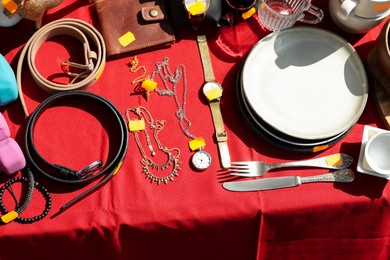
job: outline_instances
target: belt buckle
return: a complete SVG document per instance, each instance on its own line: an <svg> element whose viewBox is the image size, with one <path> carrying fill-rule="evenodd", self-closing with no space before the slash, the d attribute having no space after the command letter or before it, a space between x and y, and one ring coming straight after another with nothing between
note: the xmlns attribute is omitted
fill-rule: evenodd
<svg viewBox="0 0 390 260"><path fill-rule="evenodd" d="M94 68L94 66L92 62L88 64L81 64L73 62L67 61L65 61L61 63L61 67L64 72L71 77L73 77L71 83L74 83L76 80L81 78L82 79L86 78L93 70ZM68 68L69 68L72 67L83 70L82 72L78 73L70 71Z"/></svg>

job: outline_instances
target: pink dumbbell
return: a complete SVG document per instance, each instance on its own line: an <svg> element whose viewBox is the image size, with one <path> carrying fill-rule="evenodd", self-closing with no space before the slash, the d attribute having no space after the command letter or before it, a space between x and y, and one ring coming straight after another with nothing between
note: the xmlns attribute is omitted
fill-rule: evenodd
<svg viewBox="0 0 390 260"><path fill-rule="evenodd" d="M23 153L19 145L14 139L10 137L10 131L7 123L5 119L0 112L0 172L3 172L9 175L13 174L24 168L26 164L25 158Z"/></svg>
<svg viewBox="0 0 390 260"><path fill-rule="evenodd" d="M25 158L23 153L20 147L16 141L13 138L9 137L0 141L0 171L5 173L9 175L13 174L24 168L26 164Z"/></svg>
<svg viewBox="0 0 390 260"><path fill-rule="evenodd" d="M2 140L8 137L10 137L10 131L7 123L5 119L1 113L0 114L0 140Z"/></svg>

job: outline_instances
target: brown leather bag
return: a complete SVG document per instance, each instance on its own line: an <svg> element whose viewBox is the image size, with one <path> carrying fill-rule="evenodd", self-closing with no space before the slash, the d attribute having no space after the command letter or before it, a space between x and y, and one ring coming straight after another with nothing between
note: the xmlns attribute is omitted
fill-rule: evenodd
<svg viewBox="0 0 390 260"><path fill-rule="evenodd" d="M100 24L99 29L105 41L107 52L107 58L114 58L125 55L131 55L157 48L167 47L176 41L172 28L171 22L168 15L168 10L163 1L133 0L95 0L94 4Z"/></svg>

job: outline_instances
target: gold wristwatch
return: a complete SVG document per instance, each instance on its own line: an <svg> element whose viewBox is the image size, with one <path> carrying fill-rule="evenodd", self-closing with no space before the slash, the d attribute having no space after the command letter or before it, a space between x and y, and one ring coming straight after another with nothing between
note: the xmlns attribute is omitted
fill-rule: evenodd
<svg viewBox="0 0 390 260"><path fill-rule="evenodd" d="M196 27L200 26L204 19L207 11L210 5L210 0L183 0L183 4L189 16L189 20L192 26Z"/></svg>
<svg viewBox="0 0 390 260"><path fill-rule="evenodd" d="M206 35L198 35L197 38L198 45L204 73L205 83L203 87L203 92L207 99L209 104L213 120L216 137L220 158L221 167L225 169L229 167L231 162L230 157L229 151L227 143L227 135L224 126L224 124L220 107L220 99L221 99L223 90L221 85L216 81L213 71L207 43Z"/></svg>

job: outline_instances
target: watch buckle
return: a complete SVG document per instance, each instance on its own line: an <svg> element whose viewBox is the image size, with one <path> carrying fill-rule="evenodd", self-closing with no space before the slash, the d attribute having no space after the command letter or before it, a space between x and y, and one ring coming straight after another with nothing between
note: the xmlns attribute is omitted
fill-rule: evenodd
<svg viewBox="0 0 390 260"><path fill-rule="evenodd" d="M228 140L226 131L222 131L224 132L216 133L216 138L218 142L224 142Z"/></svg>

